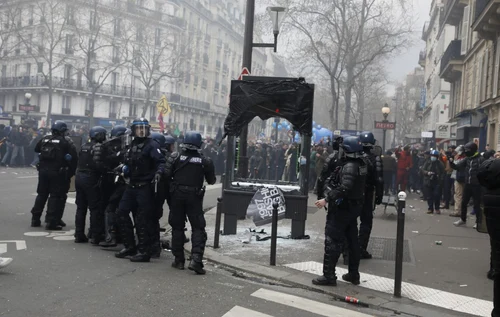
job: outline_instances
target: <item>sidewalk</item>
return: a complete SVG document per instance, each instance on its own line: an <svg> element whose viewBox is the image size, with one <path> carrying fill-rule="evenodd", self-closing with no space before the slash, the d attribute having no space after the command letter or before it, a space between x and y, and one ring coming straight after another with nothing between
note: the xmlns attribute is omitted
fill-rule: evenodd
<svg viewBox="0 0 500 317"><path fill-rule="evenodd" d="M460 316L460 311L485 317L491 315L493 283L485 277L489 267L489 235L478 233L472 228L475 218L471 216L467 227L456 228L452 223L457 219L447 216L451 211L445 211L440 215L427 215L425 202L419 201L417 194L409 194L407 200L405 234L405 249L403 271L403 293L408 299L399 300L392 298L394 267L396 224L395 207L389 205L385 215L382 206L377 207L369 250L375 258L369 260L363 260L360 267L362 284L357 287L341 283L337 288L326 288L326 290L344 296L348 295L357 297L375 305L419 316L429 316L442 315L446 312L453 316ZM256 242L256 234L262 238L271 234L270 225L256 228L251 220L238 221L238 235L220 236L220 248L215 250L209 248L213 243L215 220L215 208L206 213L208 240L208 246L206 256L211 261L245 270L250 273L274 277L291 283L300 282L301 287L318 288L310 283L315 274L321 274L323 255L325 212L313 206L315 199L311 194L309 202L308 217L306 225L306 234L310 236L310 240L277 239L277 267L269 267L270 240ZM278 236L288 237L290 230L290 220L283 220L278 223ZM264 230L266 234L254 233L250 244L243 243L250 235L248 229ZM435 241L442 241L442 245L437 245Z"/></svg>

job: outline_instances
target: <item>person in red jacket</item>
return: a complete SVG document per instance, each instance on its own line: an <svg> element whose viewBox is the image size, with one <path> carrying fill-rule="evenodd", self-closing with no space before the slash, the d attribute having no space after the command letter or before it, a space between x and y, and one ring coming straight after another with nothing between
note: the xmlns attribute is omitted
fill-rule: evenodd
<svg viewBox="0 0 500 317"><path fill-rule="evenodd" d="M404 147L402 152L400 147L396 150L395 154L398 160L397 165L397 176L396 183L399 189L397 190L406 191L407 182L408 182L409 171L413 165L411 156L410 151L410 146L408 145Z"/></svg>

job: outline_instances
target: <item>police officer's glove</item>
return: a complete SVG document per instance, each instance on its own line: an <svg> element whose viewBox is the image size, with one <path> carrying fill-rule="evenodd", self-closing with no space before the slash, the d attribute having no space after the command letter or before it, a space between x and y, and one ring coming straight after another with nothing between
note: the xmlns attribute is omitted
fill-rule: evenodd
<svg viewBox="0 0 500 317"><path fill-rule="evenodd" d="M156 173L153 180L153 183L156 183L160 182L161 178L161 174L160 173Z"/></svg>

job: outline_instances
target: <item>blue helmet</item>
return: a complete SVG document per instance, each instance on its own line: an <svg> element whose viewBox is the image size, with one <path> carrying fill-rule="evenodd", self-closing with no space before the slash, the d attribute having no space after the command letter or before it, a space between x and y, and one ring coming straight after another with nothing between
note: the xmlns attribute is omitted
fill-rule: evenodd
<svg viewBox="0 0 500 317"><path fill-rule="evenodd" d="M375 145L376 141L374 136L372 132L368 131L363 131L359 136L359 138L363 146L368 146Z"/></svg>
<svg viewBox="0 0 500 317"><path fill-rule="evenodd" d="M153 132L152 134L151 132L151 138L154 140L159 143L160 148L164 148L166 147L166 143L165 136L162 134L157 132Z"/></svg>
<svg viewBox="0 0 500 317"><path fill-rule="evenodd" d="M439 157L437 156L439 156L439 152L436 150L432 150L431 152L430 150L430 155L433 156Z"/></svg>
<svg viewBox="0 0 500 317"><path fill-rule="evenodd" d="M124 126L115 126L111 131L111 137L119 137L125 134L126 134L127 128Z"/></svg>
<svg viewBox="0 0 500 317"><path fill-rule="evenodd" d="M52 125L51 129L52 133L58 133L62 134L66 132L68 129L67 125L64 121L58 120L57 119Z"/></svg>
<svg viewBox="0 0 500 317"><path fill-rule="evenodd" d="M132 132L132 136L142 138L148 137L150 133L150 127L149 122L147 119L143 118L136 118L132 123L131 128ZM144 132L145 133L138 134L136 130L139 129L139 131L143 130Z"/></svg>
<svg viewBox="0 0 500 317"><path fill-rule="evenodd" d="M345 153L353 153L362 152L363 150L363 146L358 136L348 136L343 138L343 142L341 145Z"/></svg>
<svg viewBox="0 0 500 317"><path fill-rule="evenodd" d="M199 149L202 145L202 138L200 133L192 131L189 131L185 133L183 144L187 145L191 145Z"/></svg>
<svg viewBox="0 0 500 317"><path fill-rule="evenodd" d="M103 142L106 138L107 131L104 127L100 126L95 126L91 128L89 132L89 137L99 142Z"/></svg>
<svg viewBox="0 0 500 317"><path fill-rule="evenodd" d="M175 144L176 141L175 138L169 135L167 135L163 137L165 137L165 139L166 145L170 145Z"/></svg>

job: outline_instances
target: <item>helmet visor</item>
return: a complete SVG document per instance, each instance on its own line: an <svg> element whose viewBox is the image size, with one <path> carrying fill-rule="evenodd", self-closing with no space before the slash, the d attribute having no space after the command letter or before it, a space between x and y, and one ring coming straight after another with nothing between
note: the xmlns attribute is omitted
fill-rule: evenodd
<svg viewBox="0 0 500 317"><path fill-rule="evenodd" d="M136 137L143 138L147 136L147 126L145 125L139 125L135 127L135 131L134 132Z"/></svg>

